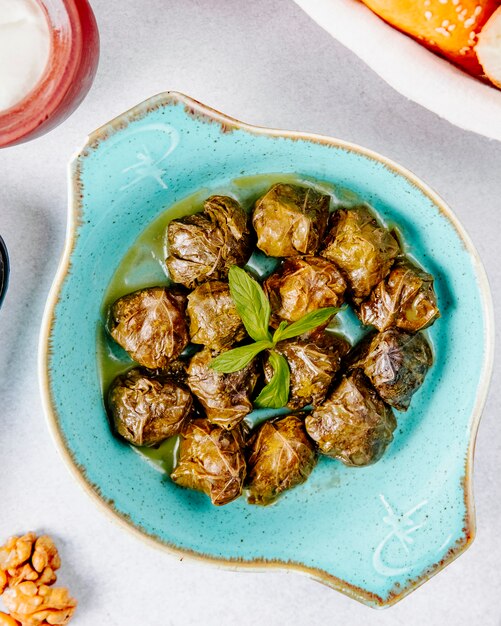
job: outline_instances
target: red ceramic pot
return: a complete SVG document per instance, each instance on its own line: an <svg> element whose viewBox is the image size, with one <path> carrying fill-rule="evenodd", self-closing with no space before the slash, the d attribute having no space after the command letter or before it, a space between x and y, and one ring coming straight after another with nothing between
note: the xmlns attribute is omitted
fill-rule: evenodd
<svg viewBox="0 0 501 626"><path fill-rule="evenodd" d="M45 72L40 82L24 99L9 109L0 113L0 147L10 146L27 141L44 134L65 120L80 104L89 90L97 69L99 54L99 35L94 15L87 0L38 0L47 15L51 28L52 36L50 58Z"/></svg>

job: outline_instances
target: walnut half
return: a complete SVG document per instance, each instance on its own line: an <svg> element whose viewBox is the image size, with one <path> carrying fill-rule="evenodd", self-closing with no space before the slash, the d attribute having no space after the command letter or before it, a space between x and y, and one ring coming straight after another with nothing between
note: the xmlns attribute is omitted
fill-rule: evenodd
<svg viewBox="0 0 501 626"><path fill-rule="evenodd" d="M21 622L21 626L40 626L63 625L67 624L76 609L77 603L70 595L66 588L51 587L44 585L39 586L31 581L25 581L14 587L9 587L4 593L3 597L5 606L10 612L11 617Z"/></svg>
<svg viewBox="0 0 501 626"><path fill-rule="evenodd" d="M50 587L57 579L55 572L62 564L56 547L50 536L37 537L35 533L30 532L20 537L14 536L8 540L6 544L0 547L0 595L3 595L5 607L10 611L10 615L0 612L0 626L46 626L67 624L76 609L77 603L70 595L66 588Z"/></svg>
<svg viewBox="0 0 501 626"><path fill-rule="evenodd" d="M57 578L55 571L62 565L56 546L50 537L46 536L36 537L35 533L31 532L21 537L11 537L4 546L0 547L0 594L7 586L13 587L25 581L32 581L40 585L52 585Z"/></svg>

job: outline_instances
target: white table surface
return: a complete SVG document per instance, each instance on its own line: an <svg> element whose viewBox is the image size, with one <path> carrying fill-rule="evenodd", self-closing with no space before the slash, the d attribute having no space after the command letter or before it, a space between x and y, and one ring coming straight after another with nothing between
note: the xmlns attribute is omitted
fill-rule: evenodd
<svg viewBox="0 0 501 626"><path fill-rule="evenodd" d="M277 573L261 574L227 572L173 557L144 543L111 522L73 480L56 451L47 431L40 403L37 376L37 340L44 303L63 248L66 217L66 162L92 129L156 92L174 88L233 116L258 125L318 132L353 141L378 151L405 165L435 188L454 208L479 249L490 278L496 309L500 311L501 144L461 131L400 96L287 0L182 0L93 0L102 38L102 59L94 87L82 106L65 124L40 140L0 152L0 232L9 246L12 264L10 289L0 319L0 539L30 529L48 532L58 540L64 563L61 577L81 603L74 626L254 625L322 624L434 626L439 624L501 626L501 480L501 426L499 413L501 374L498 359L491 391L478 436L474 479L478 522L477 538L467 553L392 609L376 612L298 574Z"/></svg>

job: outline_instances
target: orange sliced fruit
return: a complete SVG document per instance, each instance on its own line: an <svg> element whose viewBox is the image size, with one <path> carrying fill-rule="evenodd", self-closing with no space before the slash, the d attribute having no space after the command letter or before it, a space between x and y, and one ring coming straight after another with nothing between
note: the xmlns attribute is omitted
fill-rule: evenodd
<svg viewBox="0 0 501 626"><path fill-rule="evenodd" d="M486 75L493 84L501 89L501 6L491 16L478 35L478 42L475 49L479 61Z"/></svg>
<svg viewBox="0 0 501 626"><path fill-rule="evenodd" d="M490 17L500 4L500 0L363 0L364 3L380 17L393 26L416 39L430 49L443 56L475 75L482 75L484 72L478 60L475 49L478 35Z"/></svg>

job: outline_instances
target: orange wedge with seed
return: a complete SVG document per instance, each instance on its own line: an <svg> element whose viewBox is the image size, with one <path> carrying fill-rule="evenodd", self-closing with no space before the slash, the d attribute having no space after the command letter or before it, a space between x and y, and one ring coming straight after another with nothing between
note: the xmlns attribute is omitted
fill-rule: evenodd
<svg viewBox="0 0 501 626"><path fill-rule="evenodd" d="M501 4L500 0L362 0L366 5L380 17L391 25L411 36L430 49L465 69L471 74L478 76L484 74L484 70L479 62L475 48L479 34L491 16Z"/></svg>
<svg viewBox="0 0 501 626"><path fill-rule="evenodd" d="M491 16L481 31L478 36L478 42L475 49L479 61L486 75L492 83L501 89L501 6Z"/></svg>

